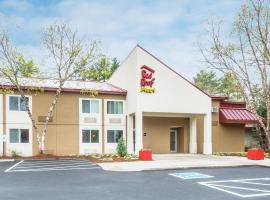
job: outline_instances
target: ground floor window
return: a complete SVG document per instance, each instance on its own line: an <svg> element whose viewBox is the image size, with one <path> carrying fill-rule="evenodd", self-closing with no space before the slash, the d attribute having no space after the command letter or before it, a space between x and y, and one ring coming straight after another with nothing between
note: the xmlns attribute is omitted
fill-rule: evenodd
<svg viewBox="0 0 270 200"><path fill-rule="evenodd" d="M123 130L108 130L107 133L107 143L118 143L118 141L123 135Z"/></svg>
<svg viewBox="0 0 270 200"><path fill-rule="evenodd" d="M91 130L86 129L82 130L82 143L99 143L99 130Z"/></svg>
<svg viewBox="0 0 270 200"><path fill-rule="evenodd" d="M9 133L10 143L29 143L29 129L10 129Z"/></svg>

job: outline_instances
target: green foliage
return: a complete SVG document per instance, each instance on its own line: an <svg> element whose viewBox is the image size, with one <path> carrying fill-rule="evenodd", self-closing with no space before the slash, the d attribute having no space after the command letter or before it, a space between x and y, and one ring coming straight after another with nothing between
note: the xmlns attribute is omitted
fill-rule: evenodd
<svg viewBox="0 0 270 200"><path fill-rule="evenodd" d="M223 74L225 75L220 78L219 79L213 71L209 71L201 70L194 78L194 84L201 89L206 92L212 95L216 94L220 95L225 96L232 100L240 100L241 96L237 87L237 83L235 77L230 73Z"/></svg>
<svg viewBox="0 0 270 200"><path fill-rule="evenodd" d="M23 58L23 56L20 56L18 59L20 65L19 70L20 75L21 77L25 77L30 78L35 76L39 74L39 70L37 66L34 64L32 60L28 60L28 61Z"/></svg>
<svg viewBox="0 0 270 200"><path fill-rule="evenodd" d="M12 150L11 152L11 156L14 157L19 157L19 155L17 151L16 150Z"/></svg>
<svg viewBox="0 0 270 200"><path fill-rule="evenodd" d="M204 70L200 70L200 72L196 74L196 78L195 76L193 80L195 84L195 85L204 91L210 94L216 94L218 91L219 81L216 76L216 75L213 71L209 71L209 72Z"/></svg>
<svg viewBox="0 0 270 200"><path fill-rule="evenodd" d="M87 69L82 71L80 75L83 80L91 80L100 81L104 81L108 80L113 73L119 66L119 61L115 58L111 59L107 57L103 56L95 63L90 67Z"/></svg>
<svg viewBox="0 0 270 200"><path fill-rule="evenodd" d="M218 90L220 94L225 96L229 98L230 99L237 100L241 99L241 96L237 86L237 82L235 76L231 73L227 73L220 79L219 80L219 85Z"/></svg>
<svg viewBox="0 0 270 200"><path fill-rule="evenodd" d="M117 150L118 155L121 157L125 157L127 155L127 151L125 142L122 136L118 141Z"/></svg>

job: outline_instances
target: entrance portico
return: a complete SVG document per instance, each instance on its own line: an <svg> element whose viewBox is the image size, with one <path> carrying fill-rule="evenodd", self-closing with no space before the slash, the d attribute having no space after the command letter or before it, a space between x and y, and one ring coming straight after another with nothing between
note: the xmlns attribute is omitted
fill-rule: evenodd
<svg viewBox="0 0 270 200"><path fill-rule="evenodd" d="M205 135L204 133L205 129L204 128L205 121L208 118L201 114L194 115L189 114L161 113L154 113L142 112L140 116L135 114L129 115L127 123L129 128L133 130L132 135L127 134L127 139L128 151L132 153L138 153L142 149L152 149L153 153L163 154L174 153L190 153L194 154L199 153L209 154L209 150L212 147L207 145L211 145L211 141L205 141L204 138L212 138L207 135L207 131Z"/></svg>
<svg viewBox="0 0 270 200"><path fill-rule="evenodd" d="M127 131L126 135L128 152L137 154L142 148L151 148L154 153L167 153L176 152L212 154L211 105L211 97L196 87L187 80L151 54L141 47L137 45L109 80L110 83L115 84L127 90L126 104L127 106ZM176 131L171 134L171 130Z"/></svg>

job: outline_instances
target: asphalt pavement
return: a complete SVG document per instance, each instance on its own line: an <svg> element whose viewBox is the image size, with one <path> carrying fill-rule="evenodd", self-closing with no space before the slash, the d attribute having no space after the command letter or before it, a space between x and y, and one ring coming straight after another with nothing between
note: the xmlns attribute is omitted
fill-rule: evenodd
<svg viewBox="0 0 270 200"><path fill-rule="evenodd" d="M23 199L30 200L84 200L88 199L99 200L121 199L128 200L160 200L186 199L191 200L227 200L242 199L246 198L254 200L270 200L270 168L258 167L217 168L180 170L147 171L137 172L114 172L104 171L88 161L80 160L73 160L69 161L20 161L0 163L0 200L19 200Z"/></svg>

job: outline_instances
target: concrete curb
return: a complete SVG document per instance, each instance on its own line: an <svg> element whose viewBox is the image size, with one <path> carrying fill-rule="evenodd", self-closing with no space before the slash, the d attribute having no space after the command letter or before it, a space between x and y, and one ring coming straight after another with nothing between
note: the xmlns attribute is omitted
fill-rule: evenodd
<svg viewBox="0 0 270 200"><path fill-rule="evenodd" d="M141 170L142 172L153 171L158 171L175 170L179 170L196 169L206 169L223 168L238 168L242 167L240 168L249 167L261 167L270 168L270 166L259 165L253 164L254 165L250 164L252 165L247 165L231 166L211 166L195 167L187 167L173 168L161 169L155 168L157 169L152 168L154 169L149 169Z"/></svg>
<svg viewBox="0 0 270 200"><path fill-rule="evenodd" d="M13 162L15 160L13 159L0 159L0 162Z"/></svg>

